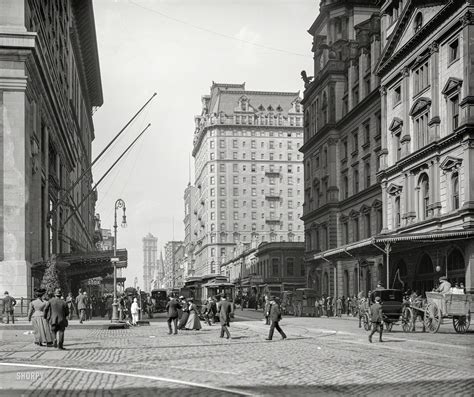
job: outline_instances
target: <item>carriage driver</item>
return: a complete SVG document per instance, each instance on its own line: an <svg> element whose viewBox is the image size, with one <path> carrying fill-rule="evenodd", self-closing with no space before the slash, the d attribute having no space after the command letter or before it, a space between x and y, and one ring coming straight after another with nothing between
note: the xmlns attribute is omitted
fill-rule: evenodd
<svg viewBox="0 0 474 397"><path fill-rule="evenodd" d="M439 284L438 288L434 290L434 292L438 292L442 294L450 293L451 285L452 284L448 282L446 277L444 276L443 276L439 278L439 280L440 284Z"/></svg>

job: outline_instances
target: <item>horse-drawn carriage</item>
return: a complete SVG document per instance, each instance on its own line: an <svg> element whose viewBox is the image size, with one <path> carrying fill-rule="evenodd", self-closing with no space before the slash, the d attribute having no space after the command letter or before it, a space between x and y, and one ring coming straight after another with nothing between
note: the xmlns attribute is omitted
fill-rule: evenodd
<svg viewBox="0 0 474 397"><path fill-rule="evenodd" d="M392 289L380 289L372 292L369 299L369 305L372 305L375 301L375 299L378 295L381 299L382 303L382 310L385 327L384 327L387 331L391 331L394 324L400 321L403 327L405 320L402 315L402 311L404 306L403 295L402 290ZM366 321L370 321L368 312L364 318L364 328L369 329L371 328L369 327L366 328Z"/></svg>

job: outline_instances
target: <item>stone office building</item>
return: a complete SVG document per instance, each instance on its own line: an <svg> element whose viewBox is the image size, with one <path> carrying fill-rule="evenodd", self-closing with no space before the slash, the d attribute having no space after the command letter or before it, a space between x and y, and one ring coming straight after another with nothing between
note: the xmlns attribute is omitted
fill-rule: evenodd
<svg viewBox="0 0 474 397"><path fill-rule="evenodd" d="M303 172L302 155L297 151L302 143L302 127L303 115L298 92L277 92L247 91L244 84L224 84L212 83L210 95L202 96L202 113L196 117L193 155L195 159L195 186L198 190L196 205L192 210L198 218L193 230L195 265L195 275L218 274L222 263L232 258L234 248L237 243L291 241L303 241L303 225L300 219L303 196Z"/></svg>
<svg viewBox="0 0 474 397"><path fill-rule="evenodd" d="M382 6L382 36L383 50L378 69L382 87L382 141L380 178L384 211L384 230L388 235L387 241L391 244L390 273L399 275L407 287L425 291L430 290L438 281L439 276L446 275L451 282L464 282L467 291L473 292L474 258L474 34L474 7L470 1L433 1L428 4L412 1L385 1Z"/></svg>
<svg viewBox="0 0 474 397"><path fill-rule="evenodd" d="M376 177L382 132L380 105L379 80L374 72L381 53L380 19L377 1L349 1L322 1L319 14L309 31L313 38L314 68L314 78L309 78L303 74L305 89L303 102L305 119L304 126L304 144L300 150L304 155L305 170L304 174L305 194L303 213L305 228L305 256L308 269L308 286L325 295L350 296L371 290L383 276L383 265L380 253L356 257L344 253L338 256L330 255L333 251L371 237L382 230L382 212L381 189Z"/></svg>
<svg viewBox="0 0 474 397"><path fill-rule="evenodd" d="M71 185L89 168L91 161L91 143L94 138L93 109L103 104L100 72L92 4L92 0L47 1L25 0L2 0L0 15L0 290L7 290L16 297L30 297L35 284L40 282L42 264L54 254L68 253L71 275L80 275L84 258L74 258L74 252L86 252L95 250L95 194L89 195L92 179L90 171L73 190ZM104 256L98 255L91 261L104 261ZM98 276L92 271L88 271L87 278Z"/></svg>

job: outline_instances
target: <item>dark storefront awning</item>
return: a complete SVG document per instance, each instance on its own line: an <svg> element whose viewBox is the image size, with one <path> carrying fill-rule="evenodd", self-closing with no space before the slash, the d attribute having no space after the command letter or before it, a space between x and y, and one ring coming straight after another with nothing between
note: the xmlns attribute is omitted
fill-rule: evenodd
<svg viewBox="0 0 474 397"><path fill-rule="evenodd" d="M362 258L378 256L383 254L390 250L391 253L403 252L410 249L418 248L438 242L469 239L474 237L474 229L468 229L466 230L454 230L439 232L394 234L380 235L362 240L336 248L316 253L305 258L307 262L356 260Z"/></svg>
<svg viewBox="0 0 474 397"><path fill-rule="evenodd" d="M110 259L114 257L114 254L112 250L107 251L79 252L64 254L58 254L55 261L62 264L66 263L70 266L63 266L65 271L66 277L82 280L98 277L104 277L113 272L114 266ZM119 259L120 267L127 267L128 254L126 249L118 249L116 255ZM33 269L43 271L46 267L48 262L38 262L33 265Z"/></svg>

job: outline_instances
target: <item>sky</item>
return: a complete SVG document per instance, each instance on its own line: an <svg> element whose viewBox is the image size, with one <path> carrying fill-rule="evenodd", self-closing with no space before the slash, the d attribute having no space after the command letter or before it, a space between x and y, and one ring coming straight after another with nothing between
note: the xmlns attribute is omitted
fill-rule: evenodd
<svg viewBox="0 0 474 397"><path fill-rule="evenodd" d="M169 240L182 240L184 236L184 191L189 181L191 164L191 184L194 180L193 159L191 155L195 116L201 112L201 96L209 93L212 81L223 83L246 83L247 90L276 91L304 91L300 73L303 69L312 74L311 36L307 32L317 15L319 7L317 0L94 0L95 20L104 100L104 104L94 113L95 137L93 144L93 158L97 155L149 98L156 92L157 96L93 168L94 181L98 180L115 160L148 123L152 125L98 187L98 199L96 210L100 215L103 228L113 228L114 202L120 198L126 202L127 228L118 228L117 246L128 250L128 267L125 271L126 286L133 285L135 276L143 289L143 265L142 238L150 232L157 237L160 251Z"/></svg>

